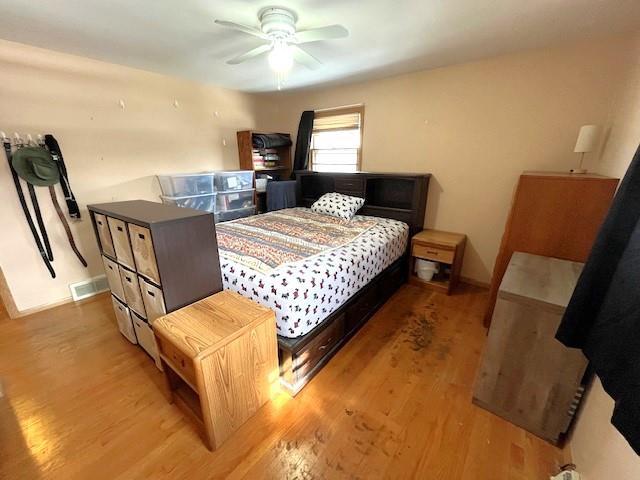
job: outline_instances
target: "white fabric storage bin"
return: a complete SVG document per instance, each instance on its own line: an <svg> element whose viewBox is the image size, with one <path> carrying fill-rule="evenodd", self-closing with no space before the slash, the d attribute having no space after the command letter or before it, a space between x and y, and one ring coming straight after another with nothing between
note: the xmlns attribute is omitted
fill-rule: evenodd
<svg viewBox="0 0 640 480"><path fill-rule="evenodd" d="M433 262L421 259L417 259L415 268L417 276L421 279L427 281L431 281L433 277L439 270L439 266L437 262Z"/></svg>
<svg viewBox="0 0 640 480"><path fill-rule="evenodd" d="M247 189L249 190L235 191L218 192L216 198L216 205L215 212L225 212L231 210L235 210L254 206L254 189Z"/></svg>
<svg viewBox="0 0 640 480"><path fill-rule="evenodd" d="M213 194L198 195L174 197L161 195L162 202L166 204L170 204L185 208L189 208L212 212L216 209L216 193L211 193Z"/></svg>
<svg viewBox="0 0 640 480"><path fill-rule="evenodd" d="M210 194L215 192L215 188L214 183L215 173L202 173L200 174L186 174L164 175L158 175L157 177L160 184L163 195L171 197L178 197L205 194Z"/></svg>
<svg viewBox="0 0 640 480"><path fill-rule="evenodd" d="M260 178L256 179L256 190L259 192L266 192L266 189L268 180L265 178Z"/></svg>
<svg viewBox="0 0 640 480"><path fill-rule="evenodd" d="M216 172L215 181L215 191L219 192L223 192L235 190L245 190L253 187L253 180L254 172L250 170L244 171L222 171Z"/></svg>

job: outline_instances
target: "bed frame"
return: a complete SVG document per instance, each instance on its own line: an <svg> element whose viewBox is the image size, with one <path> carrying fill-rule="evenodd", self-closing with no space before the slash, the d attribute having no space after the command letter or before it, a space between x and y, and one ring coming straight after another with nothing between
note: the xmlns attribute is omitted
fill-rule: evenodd
<svg viewBox="0 0 640 480"><path fill-rule="evenodd" d="M309 381L407 279L409 241L404 255L383 271L314 329L303 336L295 338L278 337L281 382L292 395L296 395ZM430 174L338 173L323 173L298 170L296 174L297 184L297 205L308 207L325 193L336 192L364 198L366 202L358 214L394 219L407 223L410 228L410 237L423 229Z"/></svg>

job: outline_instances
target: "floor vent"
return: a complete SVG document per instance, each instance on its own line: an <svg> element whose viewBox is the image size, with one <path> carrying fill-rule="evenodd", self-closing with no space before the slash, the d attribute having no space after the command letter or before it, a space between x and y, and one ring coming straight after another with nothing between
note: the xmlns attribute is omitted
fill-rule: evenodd
<svg viewBox="0 0 640 480"><path fill-rule="evenodd" d="M105 291L109 289L105 274L100 276L94 277L85 281L70 284L70 289L73 300L76 301L84 299Z"/></svg>

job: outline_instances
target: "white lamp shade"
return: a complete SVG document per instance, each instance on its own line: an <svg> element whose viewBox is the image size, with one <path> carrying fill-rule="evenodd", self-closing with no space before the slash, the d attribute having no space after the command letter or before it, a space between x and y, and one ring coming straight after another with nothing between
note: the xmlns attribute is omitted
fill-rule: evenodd
<svg viewBox="0 0 640 480"><path fill-rule="evenodd" d="M597 147L600 131L600 127L597 125L583 125L580 129L579 133L574 149L574 153L585 153L593 151Z"/></svg>

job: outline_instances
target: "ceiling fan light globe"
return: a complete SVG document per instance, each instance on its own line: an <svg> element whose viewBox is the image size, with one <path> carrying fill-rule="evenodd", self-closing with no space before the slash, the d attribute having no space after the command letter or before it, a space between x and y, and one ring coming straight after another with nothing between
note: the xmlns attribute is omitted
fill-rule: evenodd
<svg viewBox="0 0 640 480"><path fill-rule="evenodd" d="M293 53L288 45L284 44L285 45L276 45L271 51L268 56L268 62L272 70L278 73L286 73L293 67Z"/></svg>

